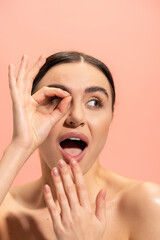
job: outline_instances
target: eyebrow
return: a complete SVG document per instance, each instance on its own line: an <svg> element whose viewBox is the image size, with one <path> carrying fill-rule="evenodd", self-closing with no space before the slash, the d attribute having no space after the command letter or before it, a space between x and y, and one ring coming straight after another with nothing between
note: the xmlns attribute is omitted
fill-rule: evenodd
<svg viewBox="0 0 160 240"><path fill-rule="evenodd" d="M85 93L101 92L104 94L105 94L106 97L109 98L109 96L105 88L97 86L93 86L89 87L85 89ZM59 84L50 84L52 85L48 85L47 87L51 87L63 89L62 90L67 92L70 94L71 94L71 90L63 85Z"/></svg>

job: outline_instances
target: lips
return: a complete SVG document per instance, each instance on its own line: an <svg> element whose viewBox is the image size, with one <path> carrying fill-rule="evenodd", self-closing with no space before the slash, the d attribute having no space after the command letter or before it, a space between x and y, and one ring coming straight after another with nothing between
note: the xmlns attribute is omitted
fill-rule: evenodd
<svg viewBox="0 0 160 240"><path fill-rule="evenodd" d="M86 152L88 145L89 142L87 136L79 132L69 132L60 137L58 141L59 143L59 149L65 161L69 163L71 160L72 159L76 160L77 162L81 161L81 160L84 156Z"/></svg>

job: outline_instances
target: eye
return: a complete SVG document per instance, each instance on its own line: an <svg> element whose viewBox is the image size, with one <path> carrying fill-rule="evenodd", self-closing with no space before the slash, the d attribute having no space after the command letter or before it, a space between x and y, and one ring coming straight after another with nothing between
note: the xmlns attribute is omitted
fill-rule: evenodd
<svg viewBox="0 0 160 240"><path fill-rule="evenodd" d="M89 107L94 108L101 108L103 105L101 100L99 99L90 99L87 103Z"/></svg>
<svg viewBox="0 0 160 240"><path fill-rule="evenodd" d="M55 97L50 98L50 103L56 108L62 99L62 98L54 96Z"/></svg>

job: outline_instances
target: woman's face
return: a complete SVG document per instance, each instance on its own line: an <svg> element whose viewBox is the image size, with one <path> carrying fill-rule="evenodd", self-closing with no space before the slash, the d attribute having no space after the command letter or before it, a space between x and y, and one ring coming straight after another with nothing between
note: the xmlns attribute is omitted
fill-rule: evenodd
<svg viewBox="0 0 160 240"><path fill-rule="evenodd" d="M112 99L110 85L105 75L97 68L87 63L65 63L53 67L47 72L38 84L36 88L36 91L45 86L49 86L58 87L70 92L72 99L68 110L62 118L54 125L45 141L40 145L39 149L41 158L43 159L50 169L57 165L59 159L63 158L68 164L71 158L75 158L79 163L84 174L88 170L98 158L98 156L104 146L112 119ZM39 107L39 111L46 113L53 111L53 107L58 103L57 99L51 100L50 98L46 103ZM80 141L81 138L84 141Z"/></svg>

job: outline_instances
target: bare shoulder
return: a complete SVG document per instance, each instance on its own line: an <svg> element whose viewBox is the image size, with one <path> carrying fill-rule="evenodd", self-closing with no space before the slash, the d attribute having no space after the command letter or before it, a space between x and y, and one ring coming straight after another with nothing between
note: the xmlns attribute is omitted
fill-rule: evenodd
<svg viewBox="0 0 160 240"><path fill-rule="evenodd" d="M160 185L153 182L137 181L132 181L130 185L125 190L123 193L122 198L122 204L124 201L124 206L122 207L127 210L129 206L130 211L131 210L131 206L134 211L137 209L140 215L143 210L145 212L147 206L147 209L159 206L160 204Z"/></svg>
<svg viewBox="0 0 160 240"><path fill-rule="evenodd" d="M115 193L117 192L118 194L121 206L122 207L127 210L127 206L130 209L131 206L136 207L134 206L145 208L145 206L149 207L150 204L152 206L153 203L158 204L160 204L160 185L156 183L147 181L144 181L128 178L120 175L114 172L110 171L109 172L109 176L110 184L112 188L116 189Z"/></svg>
<svg viewBox="0 0 160 240"><path fill-rule="evenodd" d="M118 218L121 225L121 230L123 226L127 233L128 239L135 240L159 240L160 238L160 185L156 183L147 181L143 181L127 178L112 172L109 175L109 180L114 191L113 197L108 199L109 204L109 208L113 206L116 211L114 222L115 223ZM108 208L108 214L109 210Z"/></svg>
<svg viewBox="0 0 160 240"><path fill-rule="evenodd" d="M32 183L29 183L17 186L13 186L7 194L2 203L0 207L0 239L6 239L8 235L8 230L9 228L12 232L13 227L11 226L19 226L19 227L26 223L26 217L32 215L33 210L29 208L29 202L33 202L32 198L31 200L32 194L29 194L30 192L33 193L35 189L35 182L30 182Z"/></svg>
<svg viewBox="0 0 160 240"><path fill-rule="evenodd" d="M18 210L18 205L17 207L16 203L13 198L10 192L8 192L0 207L0 239L6 239L7 228L8 230L6 223L8 223L8 216L10 216L15 213L16 215L19 211Z"/></svg>
<svg viewBox="0 0 160 240"><path fill-rule="evenodd" d="M35 190L35 188L37 181L35 181L33 182L27 183L22 185L16 186L11 187L10 191L7 194L0 207L0 214L7 212L17 212L20 210L24 209L27 204L32 196L32 194Z"/></svg>
<svg viewBox="0 0 160 240"><path fill-rule="evenodd" d="M129 225L130 231L131 239L136 240L141 240L145 239L152 240L150 239L158 240L160 236L160 230L159 226L160 220L160 185L152 182L146 182L138 181L140 182L135 181L135 183L130 184L130 185L124 192L121 198L120 205L120 209L123 213Z"/></svg>

